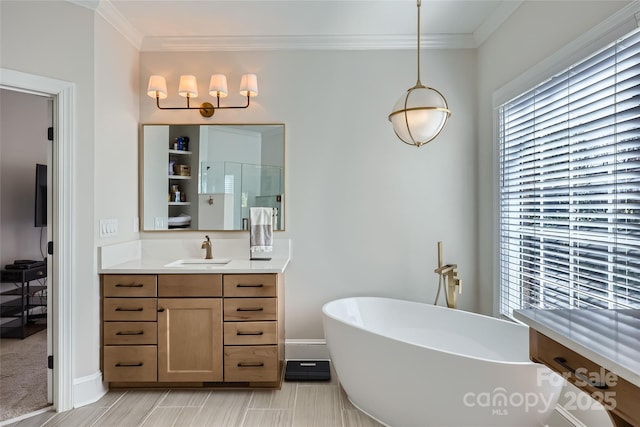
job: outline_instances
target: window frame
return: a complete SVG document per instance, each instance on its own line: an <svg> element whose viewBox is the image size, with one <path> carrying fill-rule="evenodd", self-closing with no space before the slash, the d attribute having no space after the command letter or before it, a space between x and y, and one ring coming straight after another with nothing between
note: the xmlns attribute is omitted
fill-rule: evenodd
<svg viewBox="0 0 640 427"><path fill-rule="evenodd" d="M562 48L553 55L541 61L516 78L494 92L492 97L493 119L493 163L492 167L493 173L493 218L493 257L492 261L493 281L493 312L496 317L508 318L501 313L500 306L501 297L500 270L500 131L500 107L510 100L530 90L539 84L606 47L618 39L640 27L640 20L636 20L636 15L640 13L640 2L636 1L626 6L604 21Z"/></svg>

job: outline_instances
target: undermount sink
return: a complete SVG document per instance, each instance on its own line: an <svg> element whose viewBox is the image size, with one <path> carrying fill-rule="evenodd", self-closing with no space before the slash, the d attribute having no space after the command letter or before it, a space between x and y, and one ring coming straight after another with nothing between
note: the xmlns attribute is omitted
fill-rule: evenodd
<svg viewBox="0 0 640 427"><path fill-rule="evenodd" d="M232 259L225 258L221 258L203 259L197 258L195 259L183 259L172 262L165 265L165 267L173 267L188 266L192 267L198 265L224 265L230 262Z"/></svg>

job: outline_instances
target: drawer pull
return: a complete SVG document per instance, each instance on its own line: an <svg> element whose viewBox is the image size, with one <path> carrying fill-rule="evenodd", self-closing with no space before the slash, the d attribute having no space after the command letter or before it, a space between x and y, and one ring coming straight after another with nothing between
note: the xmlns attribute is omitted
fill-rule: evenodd
<svg viewBox="0 0 640 427"><path fill-rule="evenodd" d="M256 367L264 367L264 363L260 362L256 363L245 363L241 362L237 364L237 367L241 368Z"/></svg>
<svg viewBox="0 0 640 427"><path fill-rule="evenodd" d="M121 336L138 335L144 335L144 331L140 330L136 331L118 331L115 335Z"/></svg>
<svg viewBox="0 0 640 427"><path fill-rule="evenodd" d="M264 284L237 284L236 287L239 288L260 288L264 287Z"/></svg>
<svg viewBox="0 0 640 427"><path fill-rule="evenodd" d="M116 306L115 311L124 312L140 312L144 310L144 308L140 307L129 308L125 307L117 307Z"/></svg>
<svg viewBox="0 0 640 427"><path fill-rule="evenodd" d="M262 331L257 331L253 332L249 331L245 332L241 331L237 331L237 336L259 336L264 334L264 332Z"/></svg>
<svg viewBox="0 0 640 427"><path fill-rule="evenodd" d="M139 367L143 366L143 362L132 363L128 363L124 362L125 363L119 362L115 364L115 367Z"/></svg>
<svg viewBox="0 0 640 427"><path fill-rule="evenodd" d="M166 310L164 308L160 308L156 311L160 312L164 312Z"/></svg>
<svg viewBox="0 0 640 427"><path fill-rule="evenodd" d="M262 311L265 309L262 307L248 307L246 308L240 307L236 309L239 312L255 312Z"/></svg>
<svg viewBox="0 0 640 427"><path fill-rule="evenodd" d="M115 287L122 288L140 288L144 286L144 284L121 284L119 283L115 285Z"/></svg>
<svg viewBox="0 0 640 427"><path fill-rule="evenodd" d="M591 386L595 388L602 389L606 389L608 388L607 384L601 382L597 382L592 380L586 376L578 372L573 368L569 366L567 360L562 357L555 357L553 360L561 366L573 374L577 378Z"/></svg>

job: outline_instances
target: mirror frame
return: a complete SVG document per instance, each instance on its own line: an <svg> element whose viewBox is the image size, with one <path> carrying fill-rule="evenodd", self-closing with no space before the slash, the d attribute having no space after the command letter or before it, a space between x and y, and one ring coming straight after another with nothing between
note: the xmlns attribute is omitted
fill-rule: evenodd
<svg viewBox="0 0 640 427"><path fill-rule="evenodd" d="M283 136L282 140L283 146L282 197L286 198L287 193L286 178L286 127L285 123L166 123L140 123L139 127L138 146L138 213L139 233L192 232L248 232L248 230L240 229L194 229L190 228L186 229L177 228L173 229L145 229L144 214L144 183L144 162L145 158L144 149L144 130L145 126L247 126L282 126L283 130ZM283 211L283 217L288 219L288 211L286 202ZM287 219L284 223L282 229L274 229L274 232L285 232Z"/></svg>

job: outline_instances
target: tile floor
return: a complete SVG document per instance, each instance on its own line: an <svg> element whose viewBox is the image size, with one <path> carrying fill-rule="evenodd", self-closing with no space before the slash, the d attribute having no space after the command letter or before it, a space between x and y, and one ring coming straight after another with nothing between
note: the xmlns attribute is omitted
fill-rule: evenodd
<svg viewBox="0 0 640 427"><path fill-rule="evenodd" d="M284 382L281 390L234 391L230 390L215 391L203 390L111 391L96 403L59 414L47 412L10 424L11 427L92 427L107 426L128 427L147 426L239 427L383 427L358 410L349 402L344 392L333 378L330 382Z"/></svg>

